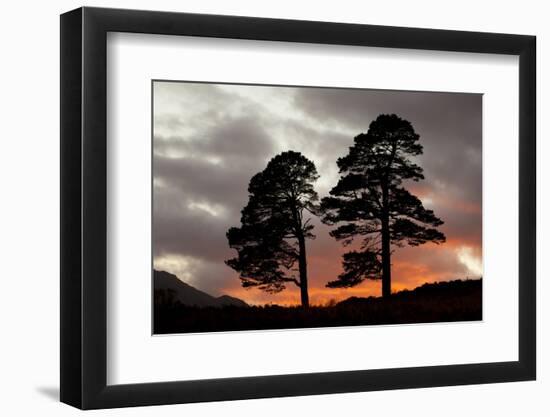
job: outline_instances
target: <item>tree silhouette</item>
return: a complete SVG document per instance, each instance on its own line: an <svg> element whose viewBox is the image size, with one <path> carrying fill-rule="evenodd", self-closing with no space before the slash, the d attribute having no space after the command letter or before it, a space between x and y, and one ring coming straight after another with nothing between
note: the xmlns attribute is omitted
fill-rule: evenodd
<svg viewBox="0 0 550 417"><path fill-rule="evenodd" d="M445 236L435 228L444 223L431 211L424 208L420 200L403 187L403 180L418 181L424 179L422 168L408 158L422 154L423 148L418 142L419 138L410 122L393 115L380 115L370 125L367 134L362 133L355 137L353 146L349 148L349 153L336 161L341 175L337 184L322 201L323 222L330 225L338 225L329 234L347 246L357 237L361 238L360 250L353 250L343 255L343 264L344 272L334 281L328 282L327 287L352 287L368 279L382 279L382 294L385 298L391 294L391 246L401 247L406 244L416 246L429 242L440 243L445 242Z"/></svg>
<svg viewBox="0 0 550 417"><path fill-rule="evenodd" d="M228 230L227 235L229 246L237 251L237 257L227 260L226 264L239 272L243 287L256 287L267 292L276 293L285 289L287 283L292 283L300 288L302 306L309 307L306 249L306 239L315 237L312 233L311 217L306 219L307 213L316 214L318 197L312 185L318 177L315 165L300 153L288 150L271 159L265 170L252 177L248 187L249 197L248 203L241 212L241 227L233 227ZM294 268L297 262L299 269Z"/></svg>

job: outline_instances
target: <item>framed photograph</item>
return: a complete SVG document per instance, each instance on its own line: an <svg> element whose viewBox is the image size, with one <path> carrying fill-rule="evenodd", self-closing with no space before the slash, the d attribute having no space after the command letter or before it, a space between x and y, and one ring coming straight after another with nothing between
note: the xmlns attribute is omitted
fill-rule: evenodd
<svg viewBox="0 0 550 417"><path fill-rule="evenodd" d="M242 17L93 8L82 8L61 15L61 401L85 409L534 380L536 375L535 254L535 37L530 36Z"/></svg>

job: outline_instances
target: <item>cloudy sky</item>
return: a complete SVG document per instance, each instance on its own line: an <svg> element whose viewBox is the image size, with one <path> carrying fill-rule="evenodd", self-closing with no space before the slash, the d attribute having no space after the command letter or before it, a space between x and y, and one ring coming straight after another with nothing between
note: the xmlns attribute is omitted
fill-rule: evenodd
<svg viewBox="0 0 550 417"><path fill-rule="evenodd" d="M228 246L225 234L229 227L240 225L240 211L247 202L247 186L251 177L263 169L273 156L285 150L299 151L314 162L320 175L315 187L321 198L339 179L335 159L346 154L356 135L367 131L370 122L382 113L394 113L410 121L419 135L425 152L417 161L423 167L426 180L407 187L446 223L440 228L448 237L444 245L429 244L414 248L397 249L392 258L392 291L415 287L425 282L482 276L481 246L482 126L482 95L470 94L234 85L155 81L153 91L154 130L153 135L153 235L154 267L174 273L182 280L213 295L230 294L251 303L299 304L299 291L295 285L276 295L266 294L257 289L243 289L236 273L223 262L236 254ZM341 255L345 250L328 234L329 228L314 219L316 239L308 241L308 261L311 303L318 304L353 296L381 295L381 281L367 281L353 289L329 289L324 286L341 272Z"/></svg>

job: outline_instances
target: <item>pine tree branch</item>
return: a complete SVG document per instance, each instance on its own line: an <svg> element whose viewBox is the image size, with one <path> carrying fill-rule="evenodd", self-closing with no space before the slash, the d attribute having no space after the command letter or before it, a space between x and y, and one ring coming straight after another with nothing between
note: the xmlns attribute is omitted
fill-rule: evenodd
<svg viewBox="0 0 550 417"><path fill-rule="evenodd" d="M301 284L297 279L293 278L281 278L282 281L287 282L291 282L293 283L300 288L301 286Z"/></svg>

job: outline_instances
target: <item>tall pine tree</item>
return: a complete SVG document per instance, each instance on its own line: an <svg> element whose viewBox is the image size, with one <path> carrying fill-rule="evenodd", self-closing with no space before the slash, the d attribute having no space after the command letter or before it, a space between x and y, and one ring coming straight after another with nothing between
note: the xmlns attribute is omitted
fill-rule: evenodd
<svg viewBox="0 0 550 417"><path fill-rule="evenodd" d="M347 246L355 239L361 239L360 249L347 252L343 257L344 272L334 281L328 282L327 287L352 287L361 283L366 279L382 279L382 295L387 298L391 293L391 261L392 247L400 247L406 244L416 246L429 242L440 243L445 242L445 235L436 229L444 223L431 211L424 208L421 201L403 186L405 180L419 181L424 179L422 168L409 159L422 154L423 148L418 142L419 138L410 122L393 115L380 115L370 124L368 132L355 136L354 143L347 155L337 160L340 176L338 183L322 201L323 223L336 226L329 234Z"/></svg>
<svg viewBox="0 0 550 417"><path fill-rule="evenodd" d="M249 201L241 212L241 227L233 227L228 230L227 235L229 246L237 251L237 257L227 260L226 264L239 272L243 287L257 287L262 290L273 293L279 292L285 289L289 282L300 288L302 307L309 307L306 247L306 239L314 238L310 222L312 214L316 213L318 196L313 187L318 175L314 164L300 153L288 150L270 160L265 170L255 175L251 180L249 186Z"/></svg>

